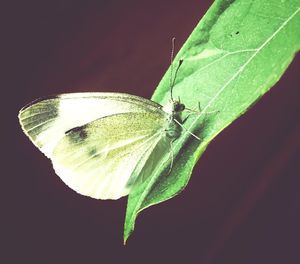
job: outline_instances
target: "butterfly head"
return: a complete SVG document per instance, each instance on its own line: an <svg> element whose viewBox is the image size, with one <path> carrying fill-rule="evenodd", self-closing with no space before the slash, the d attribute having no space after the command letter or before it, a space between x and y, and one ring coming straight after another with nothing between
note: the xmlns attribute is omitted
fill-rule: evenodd
<svg viewBox="0 0 300 264"><path fill-rule="evenodd" d="M163 110L173 118L180 119L181 114L185 109L185 105L180 102L180 100L170 100L169 103L164 106L163 105Z"/></svg>
<svg viewBox="0 0 300 264"><path fill-rule="evenodd" d="M177 100L173 101L172 102L172 114L174 115L179 114L185 110L185 105L180 102L180 100L176 101Z"/></svg>

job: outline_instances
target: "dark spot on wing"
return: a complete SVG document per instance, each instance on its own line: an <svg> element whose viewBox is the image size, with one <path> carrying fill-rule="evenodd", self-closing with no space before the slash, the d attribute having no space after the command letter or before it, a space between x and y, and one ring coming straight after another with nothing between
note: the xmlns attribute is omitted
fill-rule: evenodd
<svg viewBox="0 0 300 264"><path fill-rule="evenodd" d="M93 156L93 158L97 157L100 155L98 154L97 153L97 148L95 147L93 147L89 149L88 154L89 157Z"/></svg>
<svg viewBox="0 0 300 264"><path fill-rule="evenodd" d="M86 126L79 126L81 127L76 127L69 130L65 132L69 139L72 143L78 143L84 141L88 136L86 129Z"/></svg>

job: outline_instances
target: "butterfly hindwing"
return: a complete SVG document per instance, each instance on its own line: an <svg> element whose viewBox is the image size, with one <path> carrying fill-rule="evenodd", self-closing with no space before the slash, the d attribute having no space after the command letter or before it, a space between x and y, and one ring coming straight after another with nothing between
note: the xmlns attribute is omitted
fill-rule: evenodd
<svg viewBox="0 0 300 264"><path fill-rule="evenodd" d="M152 154L154 149L157 149L157 145L167 144L162 147L169 152L169 144L163 130L166 121L164 113L159 111L153 112L135 112L116 114L98 119L80 127L74 128L66 132L65 136L59 141L54 149L51 159L56 172L67 185L79 193L99 199L116 199L128 194L137 181L141 181L140 177L146 178L159 161L161 156L154 158Z"/></svg>

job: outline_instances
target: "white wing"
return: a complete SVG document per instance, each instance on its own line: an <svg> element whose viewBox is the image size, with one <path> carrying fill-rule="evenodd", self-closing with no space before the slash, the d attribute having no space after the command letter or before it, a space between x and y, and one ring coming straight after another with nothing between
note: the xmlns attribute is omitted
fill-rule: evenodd
<svg viewBox="0 0 300 264"><path fill-rule="evenodd" d="M65 134L65 132L75 127L81 126L102 117L120 113L136 112L161 111L159 105L149 100L136 96L118 93L74 93L70 94L64 94L56 96L39 99L31 103L20 110L19 117L20 122L23 129L26 134L31 140L47 157L51 158L54 147Z"/></svg>
<svg viewBox="0 0 300 264"><path fill-rule="evenodd" d="M149 165L149 158L158 145L163 149L170 151L170 146L167 137L164 136L165 116L163 113L155 112L143 113L125 113L108 116L94 121L86 125L75 128L67 132L65 136L54 149L52 160L55 171L68 186L79 193L85 195L98 199L117 199L128 194L137 182L143 181L140 177L147 177L145 170L149 174L153 168L159 162L161 157L152 158ZM147 168L144 167L147 162Z"/></svg>

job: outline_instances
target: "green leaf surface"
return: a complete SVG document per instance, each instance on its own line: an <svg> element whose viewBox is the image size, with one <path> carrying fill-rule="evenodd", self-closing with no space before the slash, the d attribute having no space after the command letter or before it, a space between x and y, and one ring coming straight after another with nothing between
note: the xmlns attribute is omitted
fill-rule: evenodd
<svg viewBox="0 0 300 264"><path fill-rule="evenodd" d="M221 0L214 3L199 23L175 58L174 67L175 69L179 59L183 59L183 63L178 72L174 89L174 97L179 98L189 108L196 109L199 102L201 103L201 114L192 114L183 125L188 129L200 137L201 141L196 140L187 131L183 131L181 137L174 142L173 150L175 158L170 175L167 168L168 157L163 158L161 164L143 184L129 194L124 230L124 243L133 231L136 217L143 209L171 198L184 189L189 180L194 166L211 140L226 127L242 114L277 82L292 60L300 46L300 0L288 0L284 1L272 0L267 1L255 0L250 1L238 0ZM151 99L163 105L170 99L170 68L159 84Z"/></svg>

